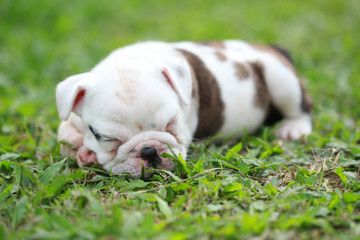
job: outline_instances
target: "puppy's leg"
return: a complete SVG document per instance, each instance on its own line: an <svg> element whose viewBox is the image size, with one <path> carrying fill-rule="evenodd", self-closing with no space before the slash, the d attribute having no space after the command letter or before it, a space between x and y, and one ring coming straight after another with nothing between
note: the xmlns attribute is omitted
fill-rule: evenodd
<svg viewBox="0 0 360 240"><path fill-rule="evenodd" d="M268 55L263 58L263 61L254 63L258 68L262 68L264 79L273 105L285 118L276 131L276 136L286 140L295 140L300 138L301 136L310 134L312 130L311 114L312 108L312 101L305 91L304 85L299 77L298 77L292 64L280 55L276 57Z"/></svg>
<svg viewBox="0 0 360 240"><path fill-rule="evenodd" d="M77 156L79 148L83 146L83 140L84 126L83 126L81 118L76 115L72 113L71 113L70 117L66 121L62 121L59 126L58 131L58 141L63 141L66 143L62 143L60 147L60 153L65 156L67 156L73 159Z"/></svg>

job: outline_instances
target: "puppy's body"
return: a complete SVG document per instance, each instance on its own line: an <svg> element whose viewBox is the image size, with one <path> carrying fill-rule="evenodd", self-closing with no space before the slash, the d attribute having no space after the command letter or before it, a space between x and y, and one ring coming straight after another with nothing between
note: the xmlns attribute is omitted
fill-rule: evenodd
<svg viewBox="0 0 360 240"><path fill-rule="evenodd" d="M59 128L58 140L65 140L80 148L78 152L63 145L62 153L66 155L78 154L78 162L80 166L98 161L107 170L111 169L113 173L130 172L134 178L139 177L143 168L161 168L171 170L174 162L159 156L164 152L169 152L168 144L176 154L181 153L185 159L187 147L193 138L200 139L218 134L241 136L245 130L250 134L276 113L280 113L285 119L276 132L278 137L289 140L296 139L311 132L311 102L290 61L277 48L256 46L240 41L233 40L216 43L204 43L184 42L176 43L148 42L136 44L116 50L94 68L91 72L70 77L57 86L57 103L60 115L63 120Z"/></svg>

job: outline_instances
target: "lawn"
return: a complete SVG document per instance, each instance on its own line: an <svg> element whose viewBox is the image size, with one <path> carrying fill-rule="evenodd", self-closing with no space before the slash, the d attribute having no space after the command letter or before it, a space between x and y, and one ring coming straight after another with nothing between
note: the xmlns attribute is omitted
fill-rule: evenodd
<svg viewBox="0 0 360 240"><path fill-rule="evenodd" d="M88 1L0 0L0 239L247 239L360 239L360 187L359 172L360 150L360 30L360 0L247 1L229 0L144 1L134 0ZM274 138L274 127L264 127L255 136L246 136L242 139L229 139L218 145L212 144L210 140L192 145L188 161L173 157L178 164L174 173L162 171L149 180L129 180L126 175L118 176L104 173L99 169L78 169L74 162L59 155L59 145L56 141L56 131L59 120L55 104L55 85L70 75L87 71L115 48L142 40L161 40L168 41L242 39L253 42L269 44L275 43L291 51L299 73L303 78L315 103L314 116L314 132L304 141L284 142Z"/></svg>

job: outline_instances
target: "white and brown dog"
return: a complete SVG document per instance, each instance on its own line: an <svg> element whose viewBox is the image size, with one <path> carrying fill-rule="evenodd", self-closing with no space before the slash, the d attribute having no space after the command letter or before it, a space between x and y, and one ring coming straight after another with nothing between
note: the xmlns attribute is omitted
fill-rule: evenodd
<svg viewBox="0 0 360 240"><path fill-rule="evenodd" d="M230 40L221 42L182 42L178 43L146 42L132 45L116 50L89 72L72 76L58 84L56 91L57 106L61 120L58 132L58 140L67 142L78 148L63 144L61 150L62 154L72 157L76 156L78 165L82 167L94 163L99 163L103 168L116 174L127 172L134 178L140 177L142 170L155 168L173 170L174 162L160 155L165 152L169 152L168 145L177 154L181 153L182 157L186 158L188 146L193 139L200 139L218 134L235 134L239 138L245 131L252 133L265 123L273 122L281 116L285 119L276 131L277 136L286 140L294 140L310 133L312 129L311 116L312 101L306 93L303 84L297 75L287 52L279 48L254 45L236 40Z"/></svg>

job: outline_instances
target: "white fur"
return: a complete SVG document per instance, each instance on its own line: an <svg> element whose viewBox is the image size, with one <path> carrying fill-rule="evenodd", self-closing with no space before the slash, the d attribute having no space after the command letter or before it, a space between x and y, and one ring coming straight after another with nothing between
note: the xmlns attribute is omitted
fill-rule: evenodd
<svg viewBox="0 0 360 240"><path fill-rule="evenodd" d="M168 145L176 154L180 153L186 159L186 152L198 125L198 112L196 99L191 97L192 83L190 66L176 48L184 49L197 55L217 79L225 106L224 113L224 122L217 134L232 134L236 132L240 137L245 129L250 133L254 132L263 122L266 116L264 109L254 106L256 90L251 74L248 80L240 81L235 72L234 61L246 63L258 61L264 64L266 83L274 103L284 114L288 118L277 131L277 136L286 139L296 139L311 132L311 116L302 113L300 108L301 90L295 74L271 55L259 51L243 41L225 41L225 61L218 59L214 48L189 42L176 43L148 42L131 45L114 51L88 73L73 76L60 83L57 88L57 104L60 117L63 121L59 126L58 139L67 141L79 147L81 140L86 148L96 153L97 160L105 169L114 173L130 172L134 178L140 177L143 166L147 167L147 161L140 158L139 153L144 146L155 146L160 153L169 152ZM89 129L90 125L103 135L114 140L102 142L97 140ZM174 165L171 159L163 159L160 168L171 170ZM73 103L80 91L86 91L85 96L77 104ZM69 156L70 148L62 148L62 153ZM170 85L163 72L170 78ZM167 129L171 125L171 131Z"/></svg>

